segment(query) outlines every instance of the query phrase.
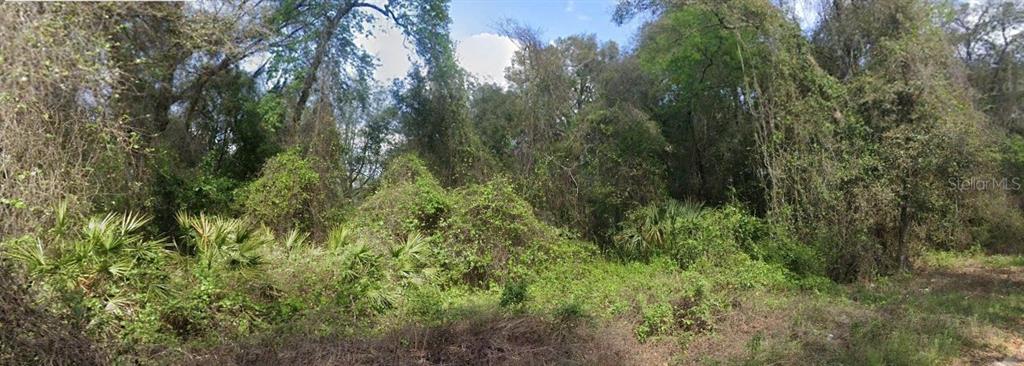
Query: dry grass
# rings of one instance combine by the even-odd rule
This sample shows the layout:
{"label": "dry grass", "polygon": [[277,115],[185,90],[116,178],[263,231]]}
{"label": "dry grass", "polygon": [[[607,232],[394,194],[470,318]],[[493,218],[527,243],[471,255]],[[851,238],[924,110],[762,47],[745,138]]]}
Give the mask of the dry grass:
{"label": "dry grass", "polygon": [[955,258],[941,266],[925,266],[916,275],[895,277],[874,283],[852,285],[844,289],[840,297],[802,293],[750,295],[742,300],[720,320],[714,333],[694,339],[681,354],[680,364],[895,364],[899,365],[942,364],[972,365],[1024,360],[1024,277],[1024,267],[1016,266],[1017,261],[994,261],[985,256]]}
{"label": "dry grass", "polygon": [[614,323],[598,328],[583,321],[560,322],[524,315],[504,315],[496,313],[483,313],[434,326],[408,326],[369,337],[337,336],[311,336],[307,334],[280,335],[263,338],[253,343],[235,345],[192,357],[188,363],[199,365],[273,365],[292,364],[315,365],[614,365],[663,365],[668,363],[667,349],[652,344],[644,345],[637,342],[629,325]]}

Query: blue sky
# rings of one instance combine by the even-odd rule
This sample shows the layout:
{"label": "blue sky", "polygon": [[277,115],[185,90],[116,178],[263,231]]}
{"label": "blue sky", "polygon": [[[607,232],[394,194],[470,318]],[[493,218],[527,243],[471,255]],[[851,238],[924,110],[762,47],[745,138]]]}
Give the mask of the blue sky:
{"label": "blue sky", "polygon": [[622,44],[633,38],[637,23],[618,26],[610,20],[617,1],[611,0],[452,0],[451,5],[451,15],[453,20],[452,35],[457,39],[488,32],[494,32],[494,24],[506,18],[513,19],[530,26],[538,28],[543,31],[543,36],[549,39],[582,33],[593,33],[603,40],[613,40]]}
{"label": "blue sky", "polygon": [[[611,17],[618,0],[451,0],[450,11],[452,19],[451,34],[457,44],[456,55],[462,67],[481,80],[494,82],[504,85],[504,69],[510,65],[512,56],[517,48],[514,42],[497,34],[497,25],[505,19],[511,19],[523,24],[540,30],[543,38],[549,41],[574,34],[595,34],[600,41],[612,40],[630,49],[643,17],[621,26],[611,22]],[[374,76],[382,82],[405,76],[411,65],[408,44],[398,30],[389,25],[372,37],[356,41],[379,58],[379,66]],[[813,21],[817,0],[794,0],[795,9],[805,30]]]}
{"label": "blue sky", "polygon": [[[520,23],[540,30],[542,37],[550,41],[560,37],[583,33],[593,33],[602,41],[613,40],[622,44],[630,44],[641,21],[637,21],[621,26],[615,24],[610,20],[617,0],[452,0],[450,10],[452,18],[451,35],[457,43],[456,56],[463,67],[482,80],[504,84],[503,73],[517,47],[514,42],[497,34],[497,24],[506,19],[512,19]],[[408,44],[398,31],[390,26],[386,26],[373,37],[358,41],[379,58],[379,65],[375,75],[379,81],[385,82],[391,79],[404,77],[411,64]]]}

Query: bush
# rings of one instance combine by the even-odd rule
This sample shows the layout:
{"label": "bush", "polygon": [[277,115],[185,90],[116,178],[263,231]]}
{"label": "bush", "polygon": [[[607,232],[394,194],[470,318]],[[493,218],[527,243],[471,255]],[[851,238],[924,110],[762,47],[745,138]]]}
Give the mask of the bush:
{"label": "bush", "polygon": [[451,211],[442,225],[441,236],[444,240],[443,249],[451,255],[450,264],[469,283],[481,283],[488,280],[503,281],[510,277],[515,277],[516,273],[536,270],[536,266],[547,260],[546,250],[558,240],[555,230],[539,221],[533,214],[533,208],[516,193],[509,180],[497,179],[481,185],[473,185],[457,190],[453,194]]}
{"label": "bush", "polygon": [[579,232],[586,238],[606,245],[615,226],[629,210],[660,199],[666,195],[665,165],[662,157],[669,147],[657,125],[642,112],[631,107],[616,107],[611,109],[585,108],[565,136],[551,146],[550,150],[536,155],[530,169],[516,179],[525,189],[523,193],[531,203],[540,209],[546,220]]}
{"label": "bush", "polygon": [[796,241],[785,227],[751,215],[738,206],[730,205],[714,209],[705,209],[697,205],[668,201],[661,204],[641,207],[630,213],[615,238],[614,254],[626,260],[644,260],[660,255],[671,257],[684,269],[701,260],[719,264],[737,255],[745,256],[758,261],[780,265],[799,275],[813,275],[822,273],[822,263],[814,249]]}
{"label": "bush", "polygon": [[660,303],[643,308],[641,312],[641,322],[635,330],[636,336],[640,342],[644,342],[650,338],[655,336],[668,334],[673,329],[674,323],[674,316],[672,307],[668,304]]}
{"label": "bush", "polygon": [[506,283],[503,289],[499,303],[503,307],[509,307],[518,305],[523,303],[527,300],[528,294],[528,287],[526,283],[522,281],[514,281],[512,282]]}
{"label": "bush", "polygon": [[140,322],[156,323],[143,317],[152,308],[166,301],[170,292],[167,286],[172,271],[166,267],[173,259],[173,252],[166,250],[164,241],[147,239],[144,228],[149,222],[149,216],[128,213],[121,215],[111,214],[90,218],[76,232],[63,217],[38,237],[28,236],[4,244],[4,256],[24,266],[38,285],[40,299],[47,301],[52,311],[82,319],[88,324],[84,330],[90,336],[112,336],[135,339],[130,333],[143,329],[153,329],[157,326],[140,326]]}
{"label": "bush", "polygon": [[405,155],[392,160],[381,179],[382,183],[378,191],[364,202],[356,211],[360,213],[351,224],[364,235],[376,239],[374,244],[385,249],[406,238],[409,233],[414,231],[430,235],[436,231],[446,215],[450,205],[448,194],[438,181],[429,171],[421,160],[413,155]]}
{"label": "bush", "polygon": [[44,237],[26,236],[4,243],[3,247],[5,256],[24,266],[31,275],[48,279],[58,289],[70,289],[81,288],[88,293],[100,296],[109,283],[124,284],[130,282],[143,286],[147,285],[139,278],[147,265],[160,260],[168,253],[164,248],[165,242],[145,239],[141,229],[151,220],[148,216],[127,213],[122,215],[111,214],[90,218],[78,232]]}
{"label": "bush", "polygon": [[190,167],[175,158],[165,150],[160,150],[150,161],[152,177],[149,187],[152,198],[147,204],[154,215],[154,223],[161,232],[172,235],[178,235],[175,213],[180,211],[195,212],[203,212],[221,215],[237,214],[236,191],[245,183],[219,170],[215,153],[207,154],[198,167]]}
{"label": "bush", "polygon": [[[982,198],[967,203],[965,212],[972,218],[967,225],[971,227],[971,239],[969,243],[973,245],[979,245],[991,252],[1020,254],[1022,249],[1019,244],[1020,238],[1024,237],[1024,213],[1009,200],[1013,199],[1002,192],[983,192]],[[943,249],[967,249],[962,247],[948,247]]]}
{"label": "bush", "polygon": [[260,256],[258,252],[263,246],[271,243],[275,240],[271,234],[242,219],[225,219],[214,217],[209,217],[204,214],[195,216],[180,212],[177,216],[178,222],[186,236],[186,241],[195,251],[200,263],[208,269],[219,267],[230,269],[249,266],[254,266],[260,263]]}
{"label": "bush", "polygon": [[441,267],[448,276],[445,280],[483,285],[491,281],[501,282],[537,268],[531,266],[544,262],[549,258],[548,251],[560,240],[557,231],[536,218],[530,205],[517,194],[507,179],[497,179],[484,184],[472,185],[450,191],[443,188],[419,159],[410,154],[394,159],[382,178],[381,188],[358,208],[359,215],[342,227],[335,229],[328,241],[332,247],[335,241],[365,242],[381,254],[393,251],[405,243],[410,235],[418,235],[435,261],[429,265]]}
{"label": "bush", "polygon": [[322,201],[322,195],[317,188],[320,177],[313,169],[312,164],[296,150],[290,150],[279,154],[268,160],[261,171],[259,178],[239,190],[237,194],[245,213],[252,218],[266,224],[279,233],[296,226],[308,227],[319,224],[319,218],[310,208],[313,203]]}

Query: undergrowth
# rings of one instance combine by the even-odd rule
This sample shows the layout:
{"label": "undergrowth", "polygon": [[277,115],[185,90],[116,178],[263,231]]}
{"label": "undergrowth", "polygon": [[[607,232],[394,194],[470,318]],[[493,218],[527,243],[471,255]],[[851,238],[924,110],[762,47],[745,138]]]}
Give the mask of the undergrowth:
{"label": "undergrowth", "polygon": [[[485,314],[529,318],[551,326],[626,322],[630,337],[641,344],[664,339],[684,339],[715,332],[719,319],[750,291],[831,290],[831,282],[823,278],[813,248],[794,241],[785,229],[734,206],[707,208],[670,202],[641,208],[631,213],[616,235],[617,245],[608,251],[537,219],[531,207],[504,178],[451,190],[442,187],[417,158],[408,155],[395,160],[377,192],[354,210],[355,214],[329,231],[323,240],[314,240],[300,229],[266,225],[249,217],[236,218],[179,212],[179,236],[163,238],[146,229],[150,218],[132,213],[84,218],[59,215],[48,229],[3,243],[3,256],[19,264],[32,281],[32,292],[49,303],[48,312],[86,323],[83,332],[112,351],[120,361],[144,363],[167,354],[220,352],[227,345],[240,348],[273,334],[325,337],[373,334],[380,335],[415,324],[426,327],[442,327]],[[878,331],[869,326],[862,330],[866,336]]]}

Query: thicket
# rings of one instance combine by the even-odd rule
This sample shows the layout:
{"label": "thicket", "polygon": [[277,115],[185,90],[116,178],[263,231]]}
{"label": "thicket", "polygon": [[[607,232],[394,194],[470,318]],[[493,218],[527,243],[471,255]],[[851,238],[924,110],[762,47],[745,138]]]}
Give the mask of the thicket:
{"label": "thicket", "polygon": [[[503,86],[475,83],[455,62],[446,0],[390,0],[381,5],[359,2],[223,2],[214,8],[189,4],[4,4],[0,22],[0,126],[0,256],[16,273],[4,286],[0,360],[41,356],[25,347],[66,341],[83,364],[112,355],[128,363],[275,332],[368,333],[406,320],[449,325],[470,308],[543,317],[550,325],[618,316],[629,320],[639,341],[670,334],[707,331],[740,290],[755,288],[829,288],[829,280],[850,281],[912,270],[916,254],[930,248],[1014,251],[1024,235],[1020,174],[1024,172],[1024,142],[1019,114],[1024,33],[1005,32],[1020,26],[1024,9],[1012,2],[957,6],[922,0],[833,1],[824,6],[813,29],[801,30],[785,8],[764,0],[696,1],[622,1],[613,16],[620,23],[648,13],[633,48],[579,34],[550,42],[526,25],[504,23],[500,32],[519,44]],[[405,80],[386,87],[373,83],[374,58],[353,41],[386,22],[395,24],[413,44],[419,63]],[[17,320],[24,317],[41,318],[38,329]]]}
{"label": "thicket", "polygon": [[631,212],[627,219],[623,221],[615,239],[615,253],[624,259],[643,260],[661,256],[670,258],[683,268],[687,268],[702,260],[722,265],[734,261],[739,257],[743,260],[754,260],[780,266],[797,276],[820,276],[825,274],[823,269],[824,257],[818,248],[799,242],[791,232],[782,224],[770,222],[752,215],[743,208],[733,204],[713,209],[707,209],[695,204],[668,201],[663,203],[641,207]]}

